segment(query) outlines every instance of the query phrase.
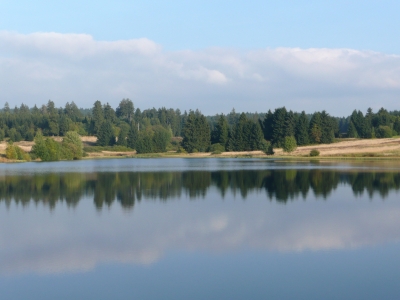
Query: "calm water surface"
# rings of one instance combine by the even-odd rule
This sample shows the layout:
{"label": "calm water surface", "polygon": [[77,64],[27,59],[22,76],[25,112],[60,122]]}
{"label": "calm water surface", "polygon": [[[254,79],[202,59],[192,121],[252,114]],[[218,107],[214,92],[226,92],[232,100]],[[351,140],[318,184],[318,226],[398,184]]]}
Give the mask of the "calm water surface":
{"label": "calm water surface", "polygon": [[120,159],[46,163],[0,164],[0,285],[1,299],[400,299],[400,172],[400,165],[393,163],[290,163],[258,159]]}

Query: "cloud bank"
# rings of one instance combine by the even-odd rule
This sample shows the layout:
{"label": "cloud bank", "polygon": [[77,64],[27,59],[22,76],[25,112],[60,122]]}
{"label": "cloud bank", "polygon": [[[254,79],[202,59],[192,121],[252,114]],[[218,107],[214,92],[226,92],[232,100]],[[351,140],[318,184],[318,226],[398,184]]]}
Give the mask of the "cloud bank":
{"label": "cloud bank", "polygon": [[0,31],[0,99],[2,103],[8,102],[12,106],[24,103],[29,105],[46,103],[50,98],[59,106],[64,106],[67,101],[75,101],[80,107],[91,107],[96,99],[116,106],[122,98],[131,98],[140,109],[165,106],[185,110],[198,108],[208,115],[220,112],[228,113],[233,107],[238,111],[253,111],[263,112],[283,106],[293,110],[311,112],[324,109],[334,115],[348,115],[356,108],[365,111],[369,106],[376,110],[383,106],[389,109],[398,109],[397,103],[400,90],[400,56],[348,49],[310,49],[286,48],[247,50],[212,48],[195,51],[188,50],[168,52],[163,50],[162,46],[146,38],[115,41],[95,41],[92,36],[84,34],[37,33],[25,35],[12,32]]}

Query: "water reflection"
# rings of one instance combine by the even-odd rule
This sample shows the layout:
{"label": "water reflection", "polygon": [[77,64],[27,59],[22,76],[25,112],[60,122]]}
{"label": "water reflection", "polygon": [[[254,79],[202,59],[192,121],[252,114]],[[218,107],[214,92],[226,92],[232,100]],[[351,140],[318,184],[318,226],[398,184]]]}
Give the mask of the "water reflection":
{"label": "water reflection", "polygon": [[12,201],[19,204],[25,205],[32,201],[36,203],[42,203],[54,208],[58,202],[64,202],[69,206],[75,206],[84,197],[92,197],[97,210],[110,206],[116,201],[126,209],[132,209],[136,203],[144,198],[164,201],[179,198],[183,195],[192,199],[207,197],[207,193],[213,188],[217,189],[223,199],[228,191],[245,199],[252,192],[265,192],[267,198],[283,203],[300,198],[306,199],[311,194],[319,198],[325,199],[341,185],[350,186],[355,196],[360,196],[366,193],[371,199],[376,193],[383,199],[392,191],[398,191],[400,187],[400,173],[379,171],[373,172],[342,171],[317,169],[311,170],[288,170],[251,170],[217,171],[150,172],[106,172],[84,173],[41,173],[30,175],[13,175],[0,177],[0,201],[9,206]]}
{"label": "water reflection", "polygon": [[[221,170],[178,170],[169,171],[63,172],[13,173],[0,175],[0,274],[35,272],[48,273],[91,270],[99,264],[116,263],[152,264],[161,260],[167,252],[176,251],[228,253],[232,251],[251,251],[255,249],[283,252],[316,251],[365,247],[400,241],[400,205],[397,194],[400,188],[400,174],[396,171],[320,168],[304,169],[293,167]],[[356,198],[377,200],[386,199],[388,201],[352,201]],[[322,198],[329,201],[314,201]],[[240,198],[247,201],[234,201]],[[197,199],[202,201],[185,201]]]}

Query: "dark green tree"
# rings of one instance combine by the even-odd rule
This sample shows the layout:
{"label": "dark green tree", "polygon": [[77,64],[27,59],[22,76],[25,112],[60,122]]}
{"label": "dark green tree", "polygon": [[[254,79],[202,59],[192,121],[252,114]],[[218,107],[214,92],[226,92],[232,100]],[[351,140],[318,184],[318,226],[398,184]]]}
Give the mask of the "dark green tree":
{"label": "dark green tree", "polygon": [[115,144],[115,138],[113,129],[112,124],[110,121],[104,121],[101,126],[97,134],[97,144],[100,146],[111,146]]}
{"label": "dark green tree", "polygon": [[281,147],[284,141],[286,129],[285,128],[287,111],[285,107],[275,109],[273,116],[272,127],[272,140],[273,144],[279,147]]}
{"label": "dark green tree", "polygon": [[119,127],[120,128],[117,141],[116,144],[119,145],[123,146],[127,146],[127,139],[130,128],[130,127],[127,123],[123,122],[122,122]]}
{"label": "dark green tree", "polygon": [[139,137],[139,132],[137,126],[132,124],[128,133],[127,140],[127,145],[129,148],[136,149],[137,142]]}
{"label": "dark green tree", "polygon": [[104,114],[101,102],[98,99],[94,104],[94,105],[92,109],[91,130],[91,133],[95,135],[97,134],[104,120]]}
{"label": "dark green tree", "polygon": [[104,120],[109,122],[114,123],[116,119],[116,115],[114,110],[110,105],[108,102],[107,104],[105,104],[103,108]]}
{"label": "dark green tree", "polygon": [[122,99],[118,106],[116,110],[116,116],[122,120],[123,120],[130,124],[133,120],[134,112],[134,107],[133,103],[130,99],[126,98],[128,99]]}
{"label": "dark green tree", "polygon": [[358,134],[355,125],[354,127],[354,123],[351,121],[350,120],[350,124],[348,128],[347,136],[350,138],[358,138]]}
{"label": "dark green tree", "polygon": [[198,112],[197,113],[190,111],[183,128],[183,134],[182,147],[189,153],[197,151],[203,152],[207,150],[210,144],[210,140],[211,136],[210,132],[210,128],[206,119],[205,116]]}
{"label": "dark green tree", "polygon": [[297,121],[296,127],[295,130],[295,136],[297,143],[297,145],[301,146],[310,144],[309,143],[309,133],[308,135],[309,122],[307,116],[303,110]]}
{"label": "dark green tree", "polygon": [[317,144],[321,143],[322,131],[322,126],[321,113],[319,112],[317,112],[312,115],[309,125],[309,134],[310,142],[314,144],[317,143]]}
{"label": "dark green tree", "polygon": [[328,115],[324,109],[321,114],[321,143],[327,144],[335,142],[334,141],[334,125],[336,121],[329,116],[329,113]]}
{"label": "dark green tree", "polygon": [[225,150],[228,140],[229,128],[228,123],[224,115],[223,114],[218,117],[218,119],[217,123],[211,135],[212,143],[215,144],[217,143],[223,146]]}
{"label": "dark green tree", "polygon": [[273,120],[274,116],[270,109],[266,115],[265,114],[265,119],[264,119],[262,128],[263,130],[264,138],[269,141],[271,141],[273,137]]}

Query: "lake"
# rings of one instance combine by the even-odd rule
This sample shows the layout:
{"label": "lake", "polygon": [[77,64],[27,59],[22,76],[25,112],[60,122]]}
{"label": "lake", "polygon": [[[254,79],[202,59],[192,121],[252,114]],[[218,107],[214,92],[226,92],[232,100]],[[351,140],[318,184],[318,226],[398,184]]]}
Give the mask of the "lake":
{"label": "lake", "polygon": [[0,283],[1,299],[400,299],[400,257],[400,165],[395,162],[288,162],[264,159],[118,159],[44,163],[2,164],[0,168]]}

